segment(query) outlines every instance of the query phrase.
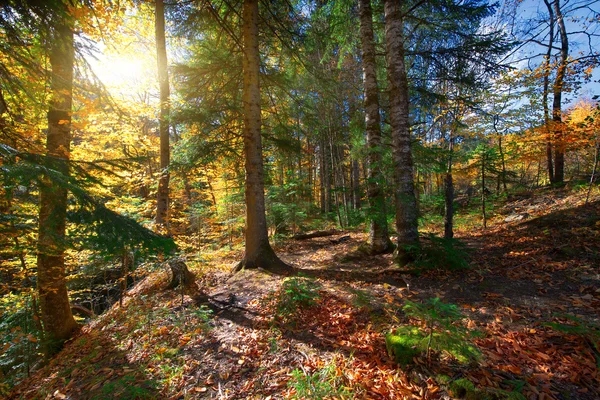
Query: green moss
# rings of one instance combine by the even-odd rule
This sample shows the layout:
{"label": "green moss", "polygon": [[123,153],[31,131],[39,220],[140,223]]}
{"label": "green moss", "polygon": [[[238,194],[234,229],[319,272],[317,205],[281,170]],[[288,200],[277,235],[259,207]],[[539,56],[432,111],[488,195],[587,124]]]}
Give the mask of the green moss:
{"label": "green moss", "polygon": [[414,357],[421,353],[421,343],[425,337],[419,330],[418,328],[410,327],[400,327],[393,333],[386,335],[386,345],[389,355],[395,359],[395,361],[401,365],[406,365],[412,363]]}
{"label": "green moss", "polygon": [[476,400],[477,399],[482,399],[479,391],[471,381],[465,378],[461,378],[451,382],[449,388],[449,393],[452,397]]}

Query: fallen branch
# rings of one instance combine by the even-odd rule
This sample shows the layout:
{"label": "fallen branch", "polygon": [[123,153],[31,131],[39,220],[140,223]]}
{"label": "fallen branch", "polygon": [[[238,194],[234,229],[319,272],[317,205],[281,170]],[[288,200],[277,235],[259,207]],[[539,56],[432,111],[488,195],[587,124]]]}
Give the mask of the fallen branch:
{"label": "fallen branch", "polygon": [[293,236],[292,235],[292,239],[297,240],[304,240],[313,238],[330,236],[335,235],[341,233],[335,229],[330,229],[332,230],[317,231],[301,234],[297,234]]}

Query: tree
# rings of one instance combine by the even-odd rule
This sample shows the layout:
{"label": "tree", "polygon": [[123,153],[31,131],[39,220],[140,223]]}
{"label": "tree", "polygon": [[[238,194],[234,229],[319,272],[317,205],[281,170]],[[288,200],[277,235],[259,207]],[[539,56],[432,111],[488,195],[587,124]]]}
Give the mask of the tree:
{"label": "tree", "polygon": [[157,195],[156,218],[156,224],[159,226],[168,226],[169,190],[169,167],[170,153],[169,138],[170,94],[165,34],[165,25],[164,0],[156,0],[155,9],[155,31],[158,73],[160,94],[160,114],[159,121],[160,143],[160,175]]}
{"label": "tree", "polygon": [[405,57],[402,6],[404,2],[392,0],[385,0],[385,26],[386,48],[387,71],[389,83],[389,113],[392,141],[392,153],[394,165],[394,174],[396,209],[396,228],[398,235],[397,261],[402,265],[408,263],[411,259],[409,248],[413,246],[418,246],[418,211],[415,193],[409,117],[409,95],[407,75],[404,57]]}
{"label": "tree", "polygon": [[362,52],[362,59],[364,90],[365,124],[368,150],[367,159],[368,170],[367,193],[370,207],[369,214],[370,219],[369,230],[369,245],[371,253],[382,253],[388,251],[393,247],[389,237],[387,223],[384,193],[381,187],[384,181],[381,172],[381,134],[380,111],[378,94],[379,90],[377,81],[374,39],[371,4],[370,0],[359,0],[360,32]]}
{"label": "tree", "polygon": [[270,246],[265,213],[264,178],[261,133],[261,102],[259,82],[260,65],[260,59],[258,37],[258,0],[244,0],[243,4],[242,25],[243,47],[243,100],[244,122],[243,134],[246,177],[245,185],[246,220],[245,243],[245,252],[243,260],[236,266],[235,271],[245,268],[259,268],[278,273],[289,274],[293,268],[280,260]]}
{"label": "tree", "polygon": [[[39,295],[41,316],[47,341],[52,344],[61,344],[72,336],[78,327],[71,312],[65,278],[65,231],[67,207],[67,189],[54,183],[47,176],[40,182],[40,198],[37,266],[38,271],[37,284]],[[52,70],[50,87],[52,96],[49,105],[47,138],[46,147],[48,156],[48,164],[46,168],[56,170],[65,175],[69,175],[69,168],[73,82],[74,50],[73,19],[69,16],[66,4],[61,4],[52,27],[49,54],[49,59]],[[47,349],[49,354],[56,349],[52,346]]]}

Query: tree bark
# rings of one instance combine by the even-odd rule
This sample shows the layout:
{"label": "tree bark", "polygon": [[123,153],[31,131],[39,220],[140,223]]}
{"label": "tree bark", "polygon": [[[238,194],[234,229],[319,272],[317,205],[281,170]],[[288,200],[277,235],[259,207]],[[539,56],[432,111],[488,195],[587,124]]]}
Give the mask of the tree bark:
{"label": "tree bark", "polygon": [[445,180],[445,203],[444,226],[444,237],[447,239],[453,239],[453,227],[454,205],[454,189],[452,169],[453,165],[453,151],[454,137],[453,132],[451,129],[449,135],[449,155]]}
{"label": "tree bark", "polygon": [[550,61],[552,54],[552,47],[554,39],[554,14],[552,6],[548,0],[543,0],[548,10],[549,16],[549,37],[548,48],[545,56],[544,57],[544,66],[543,89],[542,100],[544,115],[544,125],[546,133],[546,147],[547,167],[548,175],[550,183],[554,183],[555,179],[553,157],[552,134],[549,109],[548,106],[549,81],[550,69]]}
{"label": "tree bark", "polygon": [[245,251],[244,259],[237,265],[234,271],[238,271],[244,268],[259,268],[272,272],[282,274],[290,274],[294,269],[279,259],[271,247],[268,238],[268,233],[265,213],[264,178],[261,137],[261,112],[259,78],[258,13],[258,0],[243,0],[243,22],[242,29],[244,43],[243,60],[243,93],[244,127],[243,132],[246,176],[245,189],[246,214]]}
{"label": "tree bark", "polygon": [[[50,355],[56,352],[66,340],[72,337],[78,327],[71,312],[65,278],[65,261],[64,257],[67,202],[67,189],[53,183],[46,175],[40,183],[40,201],[37,258],[37,286],[39,294],[41,317],[47,342],[46,354]],[[74,56],[74,47],[72,23],[65,18],[58,21],[53,30],[49,58],[52,70],[51,79],[51,97],[48,114],[47,151],[50,167],[65,175],[69,175],[69,168]]]}
{"label": "tree bark", "polygon": [[419,245],[418,232],[418,211],[415,195],[409,119],[409,97],[407,76],[404,58],[404,41],[403,22],[401,12],[403,1],[393,0],[385,0],[385,25],[386,47],[387,71],[389,83],[390,116],[394,170],[396,209],[396,226],[398,237],[397,261],[403,266],[412,260],[410,249]]}
{"label": "tree bark", "polygon": [[565,74],[567,70],[568,52],[568,38],[565,24],[560,7],[559,0],[554,0],[553,5],[561,41],[561,54],[553,89],[553,106],[552,115],[554,131],[555,144],[554,177],[555,183],[560,184],[564,183],[564,166],[565,144],[562,119],[561,105]]}
{"label": "tree bark", "polygon": [[374,254],[389,252],[393,247],[388,231],[384,193],[381,187],[384,181],[381,171],[381,132],[380,109],[378,93],[379,92],[376,71],[376,64],[374,38],[372,22],[372,9],[370,0],[359,0],[360,34],[361,39],[364,92],[365,124],[367,139],[367,192],[369,203],[369,239],[368,243],[370,252]]}
{"label": "tree bark", "polygon": [[156,218],[156,224],[160,227],[168,229],[169,185],[170,178],[168,169],[170,160],[169,131],[170,101],[170,91],[168,73],[168,67],[166,49],[165,27],[164,4],[164,0],[156,0],[155,7],[155,33],[157,57],[157,64],[160,95],[160,111],[159,122],[160,144],[160,174],[157,195]]}

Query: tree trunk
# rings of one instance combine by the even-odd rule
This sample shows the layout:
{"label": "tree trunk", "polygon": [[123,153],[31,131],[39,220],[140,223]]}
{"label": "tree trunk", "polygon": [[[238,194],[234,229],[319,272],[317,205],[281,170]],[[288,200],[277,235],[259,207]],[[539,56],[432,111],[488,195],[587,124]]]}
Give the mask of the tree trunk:
{"label": "tree trunk", "polygon": [[554,165],[554,178],[556,184],[564,184],[564,166],[565,144],[562,119],[561,105],[563,88],[565,75],[567,71],[568,51],[568,40],[566,28],[560,7],[559,0],[554,0],[553,4],[561,40],[561,55],[553,88],[553,106],[552,115],[554,131],[555,145],[554,154],[555,158]]}
{"label": "tree trunk", "polygon": [[404,56],[404,41],[403,22],[401,12],[403,2],[395,0],[385,0],[385,27],[387,70],[389,83],[390,115],[392,143],[392,154],[394,166],[395,193],[396,205],[396,227],[398,235],[398,247],[397,260],[401,265],[405,265],[412,260],[409,249],[419,245],[418,234],[418,213],[415,195],[409,119],[409,99],[408,84]]}
{"label": "tree trunk", "polygon": [[245,268],[260,268],[274,273],[289,274],[294,269],[279,259],[271,247],[268,238],[268,233],[265,213],[264,178],[261,138],[261,113],[259,79],[258,13],[258,0],[243,0],[243,23],[242,27],[244,44],[243,67],[243,92],[244,126],[243,132],[246,176],[245,189],[246,214],[245,251],[244,259],[236,266],[235,272]]}
{"label": "tree trunk", "polygon": [[165,30],[164,0],[156,0],[155,11],[155,31],[157,58],[157,62],[160,96],[160,112],[159,121],[160,143],[160,175],[157,195],[156,218],[156,224],[161,227],[168,229],[169,185],[169,172],[168,170],[170,157],[169,138],[170,93],[168,73],[168,69],[166,49]]}
{"label": "tree trunk", "polygon": [[353,208],[358,211],[361,207],[360,183],[360,177],[359,164],[357,160],[352,160],[352,175],[353,197]]}
{"label": "tree trunk", "polygon": [[544,113],[544,125],[546,133],[546,145],[547,167],[549,180],[551,184],[555,181],[552,144],[552,133],[548,103],[549,84],[550,66],[550,61],[552,54],[552,47],[554,39],[554,14],[552,6],[548,0],[543,0],[549,12],[549,38],[548,47],[545,57],[544,55],[543,88],[542,101]]}
{"label": "tree trunk", "polygon": [[378,94],[378,85],[376,73],[376,64],[374,38],[372,22],[372,10],[370,0],[359,0],[360,31],[362,52],[364,92],[365,123],[367,138],[367,195],[369,202],[369,251],[374,254],[387,252],[394,248],[389,237],[387,222],[384,192],[381,187],[384,181],[381,171],[381,133],[380,108]]}
{"label": "tree trunk", "polygon": [[486,153],[482,154],[481,163],[481,194],[482,210],[483,228],[487,228],[486,204],[485,200],[486,192],[485,173],[485,169],[487,158]]}
{"label": "tree trunk", "polygon": [[[40,183],[40,199],[37,268],[38,272],[37,283],[39,294],[41,317],[47,342],[46,354],[50,355],[57,351],[65,341],[72,337],[78,326],[73,317],[70,307],[65,278],[65,262],[64,257],[67,202],[67,188],[54,184],[46,175]],[[69,175],[70,140],[74,57],[74,49],[72,23],[61,19],[54,28],[49,57],[52,70],[51,81],[51,98],[48,114],[47,151],[50,167],[65,175]]]}
{"label": "tree trunk", "polygon": [[454,190],[452,170],[453,162],[453,145],[454,139],[452,130],[449,132],[449,155],[446,175],[445,178],[445,203],[444,226],[444,237],[447,239],[452,239],[453,237],[454,194]]}

